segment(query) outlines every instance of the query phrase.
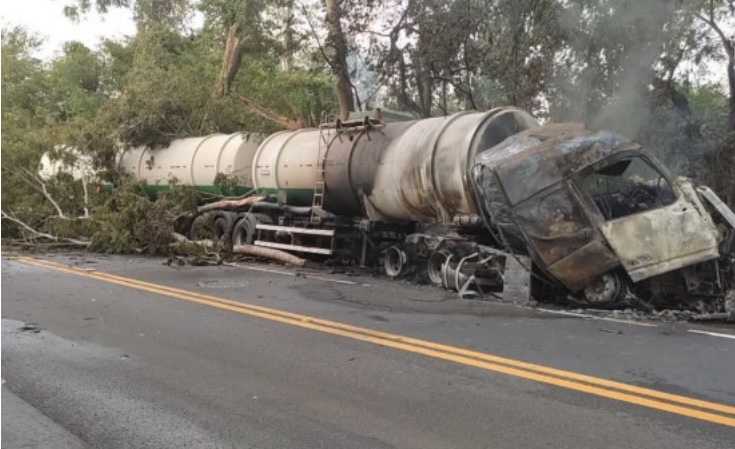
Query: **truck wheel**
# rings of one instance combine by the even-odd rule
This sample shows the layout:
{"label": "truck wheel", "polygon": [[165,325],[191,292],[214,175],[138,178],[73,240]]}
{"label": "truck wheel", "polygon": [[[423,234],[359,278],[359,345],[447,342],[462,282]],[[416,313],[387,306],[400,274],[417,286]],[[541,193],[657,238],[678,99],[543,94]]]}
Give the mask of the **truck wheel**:
{"label": "truck wheel", "polygon": [[232,241],[234,246],[245,245],[250,245],[255,239],[255,230],[256,220],[250,216],[239,218],[234,227],[232,234]]}
{"label": "truck wheel", "polygon": [[230,220],[223,216],[221,216],[216,218],[213,224],[213,229],[214,239],[219,240],[229,235],[232,228],[232,225]]}
{"label": "truck wheel", "polygon": [[596,307],[608,307],[613,306],[616,302],[622,298],[627,290],[624,279],[623,279],[615,273],[610,272],[603,275],[585,288],[583,291],[584,298],[589,305]]}
{"label": "truck wheel", "polygon": [[240,216],[236,222],[232,229],[232,239],[233,245],[244,245],[251,244],[256,240],[257,234],[256,227],[258,223],[267,224],[273,224],[273,219],[267,215],[263,214],[254,214],[248,213]]}
{"label": "truck wheel", "polygon": [[451,255],[448,251],[440,250],[432,253],[427,262],[427,271],[429,279],[433,284],[442,286],[443,282],[443,265],[450,260]]}
{"label": "truck wheel", "polygon": [[198,240],[208,238],[210,238],[212,229],[211,227],[209,215],[198,215],[192,222],[189,228],[188,235],[187,235],[190,240]]}
{"label": "truck wheel", "polygon": [[407,254],[397,246],[392,246],[385,251],[384,256],[384,268],[386,273],[389,277],[394,278],[404,275],[407,270]]}

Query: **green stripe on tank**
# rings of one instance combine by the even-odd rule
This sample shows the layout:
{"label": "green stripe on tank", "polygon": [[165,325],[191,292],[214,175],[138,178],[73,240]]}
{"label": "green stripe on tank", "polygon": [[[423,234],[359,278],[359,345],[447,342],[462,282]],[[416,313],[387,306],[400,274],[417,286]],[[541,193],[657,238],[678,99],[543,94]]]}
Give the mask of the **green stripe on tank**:
{"label": "green stripe on tank", "polygon": [[[197,186],[193,186],[196,191],[201,193],[202,201],[205,202],[217,201],[222,196],[240,196],[252,190],[252,188],[243,186],[224,186],[201,185]],[[144,185],[142,188],[148,196],[154,199],[162,192],[170,190],[170,185]]]}
{"label": "green stripe on tank", "polygon": [[[313,201],[313,196],[314,192],[313,189],[280,189],[282,191],[286,192],[286,204],[294,206],[311,206]],[[262,196],[273,195],[277,197],[279,189],[269,188],[257,189],[257,194]]]}

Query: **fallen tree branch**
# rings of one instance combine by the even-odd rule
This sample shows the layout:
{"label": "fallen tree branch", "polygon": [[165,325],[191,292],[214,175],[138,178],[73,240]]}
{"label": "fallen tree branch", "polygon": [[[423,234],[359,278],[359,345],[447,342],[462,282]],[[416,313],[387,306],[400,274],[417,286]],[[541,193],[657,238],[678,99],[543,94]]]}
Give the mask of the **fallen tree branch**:
{"label": "fallen tree branch", "polygon": [[189,228],[192,220],[205,213],[213,210],[224,209],[239,209],[264,199],[266,197],[260,196],[249,196],[255,191],[251,191],[239,197],[235,198],[231,197],[211,203],[200,206],[194,211],[190,211],[184,212],[173,218],[173,224]]}
{"label": "fallen tree branch", "polygon": [[253,245],[235,245],[232,249],[232,253],[237,254],[242,254],[265,258],[282,262],[286,264],[293,265],[299,267],[303,267],[308,262],[304,259],[283,251],[271,248],[267,248]]}
{"label": "fallen tree branch", "polygon": [[[40,178],[28,170],[29,169],[22,168],[20,170],[25,173],[28,178],[21,177],[24,181],[32,187],[43,195],[52,205],[56,210],[59,218],[67,220],[68,218],[59,205],[53,198],[48,191],[47,186]],[[31,180],[35,181],[39,185],[35,185]]]}
{"label": "fallen tree branch", "polygon": [[82,182],[83,191],[84,195],[84,218],[86,219],[90,217],[89,204],[89,198],[88,181],[86,176],[83,176],[81,180]]}
{"label": "fallen tree branch", "polygon": [[248,197],[237,199],[226,199],[204,205],[197,208],[197,215],[213,210],[222,209],[237,209],[251,204],[257,202],[261,201],[266,198],[262,196],[248,196]]}
{"label": "fallen tree branch", "polygon": [[[306,260],[281,250],[250,245],[234,245],[231,252],[234,254],[241,254],[254,256],[277,261],[287,264],[302,267],[306,264]],[[209,239],[201,240],[190,240],[178,233],[172,233],[172,237],[176,241],[170,245],[175,247],[184,244],[193,244],[209,250],[215,248],[215,242]]]}
{"label": "fallen tree branch", "polygon": [[69,238],[59,237],[49,234],[37,231],[22,221],[10,215],[4,211],[0,211],[3,219],[7,219],[19,225],[30,232],[34,235],[39,237],[48,239],[57,242],[64,242],[70,244],[81,246],[89,246],[92,242]]}
{"label": "fallen tree branch", "polygon": [[3,166],[2,170],[8,173],[12,173],[17,176],[30,187],[42,194],[51,204],[57,212],[57,216],[51,216],[47,217],[64,220],[83,219],[90,219],[89,202],[88,179],[84,175],[81,179],[84,195],[84,216],[71,217],[64,213],[58,202],[54,199],[48,190],[48,185],[38,176],[27,169],[22,167],[13,167],[12,170]]}
{"label": "fallen tree branch", "polygon": [[280,115],[265,109],[254,102],[234,92],[230,94],[241,102],[251,111],[267,119],[283,126],[292,131],[303,128],[303,124],[298,121],[293,120],[285,116]]}

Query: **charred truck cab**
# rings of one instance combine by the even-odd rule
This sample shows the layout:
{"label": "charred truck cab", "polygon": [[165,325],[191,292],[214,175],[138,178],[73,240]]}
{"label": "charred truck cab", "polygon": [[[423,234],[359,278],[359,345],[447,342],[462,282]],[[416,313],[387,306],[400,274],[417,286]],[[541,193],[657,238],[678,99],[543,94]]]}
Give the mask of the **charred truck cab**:
{"label": "charred truck cab", "polygon": [[[735,224],[730,210],[706,187],[699,193],[686,178],[673,179],[663,165],[637,144],[613,132],[586,130],[582,124],[561,124],[526,130],[510,137],[497,146],[478,155],[470,175],[478,209],[490,232],[506,251],[530,256],[542,277],[559,285],[581,301],[596,306],[611,306],[634,297],[639,301],[678,303],[696,301],[705,296],[720,296],[734,287],[731,254]],[[708,211],[703,198],[712,211]]]}

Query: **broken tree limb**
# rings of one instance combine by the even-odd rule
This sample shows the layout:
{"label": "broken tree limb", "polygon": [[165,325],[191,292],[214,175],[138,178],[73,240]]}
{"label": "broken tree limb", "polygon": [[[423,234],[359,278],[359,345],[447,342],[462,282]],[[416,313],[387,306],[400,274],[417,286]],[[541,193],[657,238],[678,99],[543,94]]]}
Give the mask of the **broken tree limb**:
{"label": "broken tree limb", "polygon": [[182,213],[174,218],[173,222],[178,229],[190,227],[193,220],[204,213],[214,210],[223,209],[238,209],[243,208],[253,203],[263,200],[266,197],[258,196],[247,196],[252,194],[253,190],[240,197],[236,198],[229,198],[200,206],[194,211],[190,211]]}
{"label": "broken tree limb", "polygon": [[89,197],[88,180],[86,176],[83,176],[81,180],[82,182],[83,191],[84,195],[84,215],[85,219],[90,217],[89,202]]}
{"label": "broken tree limb", "polygon": [[175,241],[176,242],[171,245],[175,245],[179,243],[185,243],[190,244],[199,245],[205,248],[210,249],[214,248],[214,242],[209,239],[195,240],[191,240],[179,233],[173,232],[172,236]]}
{"label": "broken tree limb", "polygon": [[279,261],[283,263],[293,265],[298,267],[302,267],[306,264],[306,260],[286,252],[280,250],[252,245],[234,245],[231,253],[238,254],[244,254]]}
{"label": "broken tree limb", "polygon": [[213,95],[213,98],[220,98],[229,93],[230,87],[242,63],[243,51],[247,38],[238,34],[238,28],[236,24],[229,27],[226,39],[222,64]]}
{"label": "broken tree limb", "polygon": [[[267,248],[251,245],[235,245],[232,249],[232,254],[240,254],[253,256],[278,261],[287,264],[302,267],[306,264],[306,260],[289,253],[277,249]],[[171,246],[177,246],[183,244],[191,244],[199,246],[209,250],[214,249],[215,245],[213,241],[208,239],[204,240],[190,240],[178,233],[172,233],[172,236],[175,241]]]}
{"label": "broken tree limb", "polygon": [[254,102],[236,93],[232,93],[232,95],[246,106],[251,111],[267,119],[283,126],[292,131],[303,128],[303,124],[300,122],[267,110]]}
{"label": "broken tree limb", "polygon": [[89,246],[92,242],[69,238],[59,237],[49,234],[37,231],[22,221],[10,215],[4,211],[0,211],[3,219],[6,219],[17,224],[33,234],[38,237],[44,238],[56,242],[62,242],[68,244],[80,246]]}
{"label": "broken tree limb", "polygon": [[59,205],[50,194],[48,191],[47,184],[29,170],[21,167],[20,168],[16,167],[15,170],[17,176],[19,171],[25,174],[20,176],[21,179],[32,188],[42,194],[51,204],[55,208],[60,219],[68,220],[69,218],[63,211]]}
{"label": "broken tree limb", "polygon": [[197,208],[197,215],[210,211],[220,209],[234,209],[246,206],[256,202],[262,201],[266,197],[260,196],[250,196],[245,198],[235,199],[226,199],[201,206]]}

